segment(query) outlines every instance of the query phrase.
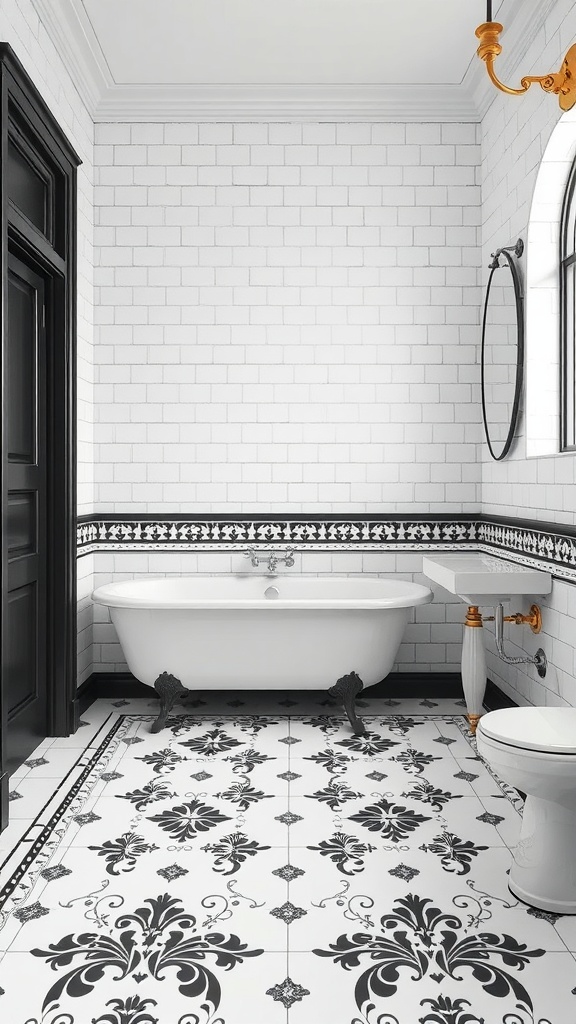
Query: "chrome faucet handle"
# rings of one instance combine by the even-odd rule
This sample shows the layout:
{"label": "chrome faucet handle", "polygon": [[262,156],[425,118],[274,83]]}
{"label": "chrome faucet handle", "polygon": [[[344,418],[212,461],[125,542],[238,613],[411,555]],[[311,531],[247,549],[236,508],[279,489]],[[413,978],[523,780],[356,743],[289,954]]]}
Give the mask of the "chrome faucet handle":
{"label": "chrome faucet handle", "polygon": [[250,547],[244,553],[244,557],[250,559],[252,567],[258,567],[259,563],[259,559],[254,548]]}
{"label": "chrome faucet handle", "polygon": [[289,567],[293,566],[295,564],[294,553],[295,555],[295,550],[293,546],[287,546],[285,552],[284,561],[286,566]]}

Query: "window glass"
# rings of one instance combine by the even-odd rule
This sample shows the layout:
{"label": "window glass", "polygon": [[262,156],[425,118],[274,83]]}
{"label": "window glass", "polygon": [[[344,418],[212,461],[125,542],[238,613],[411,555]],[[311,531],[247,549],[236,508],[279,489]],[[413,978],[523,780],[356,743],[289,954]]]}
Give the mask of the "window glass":
{"label": "window glass", "polygon": [[562,215],[561,234],[560,288],[561,304],[561,382],[562,386],[561,403],[561,450],[569,450],[576,449],[576,253],[576,163],[572,169],[566,191]]}
{"label": "window glass", "polygon": [[42,177],[13,142],[9,140],[8,149],[7,174],[7,187],[8,197],[14,204],[43,234],[47,234],[47,217],[48,189],[46,180]]}

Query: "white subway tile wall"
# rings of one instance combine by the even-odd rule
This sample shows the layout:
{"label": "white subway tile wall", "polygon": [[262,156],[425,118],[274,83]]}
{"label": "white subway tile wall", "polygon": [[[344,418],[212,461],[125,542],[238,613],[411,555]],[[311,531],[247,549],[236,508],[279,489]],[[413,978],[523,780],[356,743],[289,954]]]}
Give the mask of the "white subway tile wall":
{"label": "white subway tile wall", "polygon": [[[535,181],[542,155],[561,114],[557,101],[534,86],[526,96],[517,100],[495,93],[495,98],[482,123],[482,251],[483,283],[487,279],[490,254],[496,246],[513,244],[519,236],[526,240]],[[509,458],[500,463],[490,460],[486,448],[482,446],[482,507],[485,512],[528,519],[576,525],[576,460],[571,455],[554,458],[526,458],[525,424],[522,416],[517,435],[517,439]],[[545,69],[558,67],[567,47],[576,37],[576,4],[571,0],[559,0],[522,62],[522,74],[533,74],[535,68]],[[555,361],[557,345],[556,338],[550,338],[551,361]],[[529,256],[528,249],[520,263],[523,273]]]}
{"label": "white subway tile wall", "polygon": [[[479,311],[489,252],[526,234],[537,164],[560,114],[556,102],[535,88],[521,101],[496,94],[483,124],[98,124],[96,128],[31,3],[4,0],[0,9],[0,36],[12,45],[79,154],[78,367],[78,503],[80,512],[397,511],[477,511],[524,518],[576,525],[575,457],[526,459],[523,423],[510,459],[494,464],[481,444],[478,376]],[[544,632],[538,637],[510,627],[512,654],[544,646],[551,665],[546,679],[496,660],[489,637],[489,675],[519,702],[576,704],[574,627],[576,588],[557,581],[544,601]],[[226,555],[87,555],[79,560],[79,683],[93,670],[124,667],[112,627],[93,617],[89,594],[93,584],[137,575],[227,571]],[[461,605],[439,589],[435,603],[419,610],[399,654],[399,670],[454,669],[459,665]],[[365,572],[419,579],[419,555],[306,553],[300,567],[305,573]],[[576,3],[558,0],[522,63],[522,74],[554,69],[576,36]]]}
{"label": "white subway tile wall", "polygon": [[478,284],[480,207],[478,126],[471,124],[113,124],[96,124],[95,167],[96,318],[95,353],[95,497],[98,512],[370,511],[471,511],[479,506]]}
{"label": "white subway tile wall", "polygon": [[[67,68],[61,59],[38,16],[33,3],[3,0],[0,4],[0,39],[10,44],[57,120],[82,162],[78,170],[78,202],[77,209],[78,231],[77,290],[77,363],[78,461],[77,465],[78,485],[77,503],[80,515],[93,511],[94,494],[93,411],[93,181],[93,139],[94,127],[91,116],[81,99]],[[81,636],[79,645],[78,678],[80,683],[91,672],[90,658],[82,644],[85,639]],[[86,614],[79,596],[79,628],[81,635],[85,630]],[[80,592],[86,567],[79,564]]]}
{"label": "white subway tile wall", "polygon": [[[528,95],[517,100],[495,93],[494,100],[482,123],[482,264],[485,283],[490,254],[496,247],[514,243],[519,236],[526,240],[533,192],[539,164],[551,134],[561,115],[557,101],[533,85]],[[549,671],[542,681],[533,667],[507,666],[496,657],[492,637],[489,641],[488,671],[491,677],[519,703],[576,705],[576,641],[575,637],[576,587],[556,580],[551,595],[539,601],[543,609],[543,633],[534,637],[527,628],[508,627],[510,652],[517,656],[543,648],[549,660]],[[526,459],[525,421],[522,416],[514,446],[509,457],[500,463],[490,460],[486,447],[482,445],[482,510],[489,514],[576,525],[576,458],[572,455]],[[576,4],[571,0],[558,0],[514,75],[540,74],[559,68],[564,53],[576,38]],[[550,337],[551,363],[556,359],[557,339]],[[524,273],[529,249],[520,263]]]}

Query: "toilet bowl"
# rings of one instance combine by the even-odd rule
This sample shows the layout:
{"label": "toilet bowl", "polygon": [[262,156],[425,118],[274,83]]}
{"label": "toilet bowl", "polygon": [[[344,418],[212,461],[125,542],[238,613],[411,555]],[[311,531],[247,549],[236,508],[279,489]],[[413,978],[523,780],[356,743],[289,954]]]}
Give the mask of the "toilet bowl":
{"label": "toilet bowl", "polygon": [[545,911],[563,914],[576,914],[576,708],[536,707],[516,707],[489,712],[480,719],[476,735],[478,752],[494,770],[497,776],[526,795],[521,832],[509,876],[509,887],[513,894],[528,904]]}

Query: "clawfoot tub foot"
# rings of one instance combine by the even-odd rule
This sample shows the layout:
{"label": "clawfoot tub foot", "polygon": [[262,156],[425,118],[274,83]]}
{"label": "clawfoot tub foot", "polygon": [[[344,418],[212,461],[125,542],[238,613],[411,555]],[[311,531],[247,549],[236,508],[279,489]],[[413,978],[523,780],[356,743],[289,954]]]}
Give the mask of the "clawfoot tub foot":
{"label": "clawfoot tub foot", "polygon": [[355,735],[362,735],[366,733],[366,729],[364,723],[357,717],[355,707],[355,698],[363,690],[363,682],[355,671],[336,680],[336,684],[328,690],[329,695],[341,701]]}
{"label": "clawfoot tub foot", "polygon": [[154,683],[154,687],[160,698],[160,709],[158,717],[151,726],[151,733],[158,733],[164,726],[168,716],[177,698],[189,692],[177,678],[166,672],[162,672],[157,678]]}

